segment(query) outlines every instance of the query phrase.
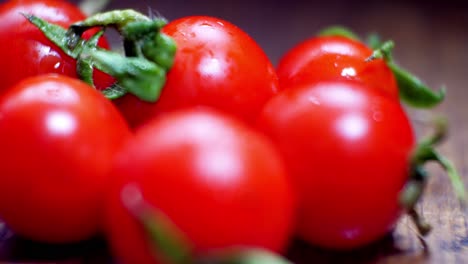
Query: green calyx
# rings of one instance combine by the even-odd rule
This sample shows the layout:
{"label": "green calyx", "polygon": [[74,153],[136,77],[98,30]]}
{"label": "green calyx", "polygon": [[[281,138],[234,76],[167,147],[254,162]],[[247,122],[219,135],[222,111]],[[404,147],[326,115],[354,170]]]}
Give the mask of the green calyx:
{"label": "green calyx", "polygon": [[291,264],[289,261],[269,251],[262,249],[243,247],[231,247],[215,250],[203,255],[198,255],[194,252],[194,248],[191,244],[188,239],[164,213],[146,202],[139,187],[133,184],[129,184],[123,187],[121,194],[121,200],[123,205],[130,214],[139,224],[146,235],[149,247],[154,254],[154,257],[164,263],[183,264]]}
{"label": "green calyx", "polygon": [[318,36],[324,36],[322,37],[329,36],[339,36],[359,41],[359,37],[353,32],[347,28],[340,26],[336,25],[338,26],[331,26],[324,29],[320,31],[317,35]]}
{"label": "green calyx", "polygon": [[431,108],[436,106],[442,102],[445,98],[445,88],[442,88],[438,91],[434,91],[428,87],[418,78],[396,64],[393,60],[391,53],[394,46],[394,41],[388,41],[381,44],[379,48],[375,49],[372,55],[366,61],[371,61],[375,59],[384,59],[389,67],[392,71],[396,79],[399,90],[400,97],[403,102],[415,108]]}
{"label": "green calyx", "polygon": [[134,219],[139,223],[146,235],[149,247],[152,251],[155,258],[163,261],[163,263],[184,264],[188,264],[193,263],[193,251],[190,244],[184,235],[171,221],[165,214],[150,205],[145,201],[142,193],[139,187],[134,185],[125,185],[121,194],[121,200],[123,205]]}
{"label": "green calyx", "polygon": [[436,162],[445,170],[448,176],[455,194],[463,208],[466,204],[466,193],[464,184],[453,163],[436,150],[435,146],[440,143],[445,139],[447,132],[447,122],[445,118],[438,117],[433,120],[433,124],[435,130],[433,134],[420,141],[412,154],[410,162],[410,176],[403,190],[400,195],[400,203],[404,209],[405,208],[412,219],[421,235],[425,235],[430,232],[431,227],[426,223],[421,215],[419,215],[415,209],[416,204],[420,200],[428,180],[428,175],[424,167],[424,165],[431,161]]}
{"label": "green calyx", "polygon": [[[374,49],[373,54],[365,61],[371,61],[377,59],[383,59],[394,74],[398,86],[400,99],[406,104],[412,107],[419,108],[432,108],[440,104],[445,98],[445,88],[435,91],[428,87],[418,78],[406,70],[396,64],[393,60],[391,53],[394,46],[394,41],[381,42],[379,36],[376,34],[371,34],[367,40],[369,47]],[[360,38],[353,32],[345,27],[337,26],[332,26],[319,32],[318,36],[341,36],[360,41]]]}
{"label": "green calyx", "polygon": [[[152,19],[133,10],[128,9],[99,13],[72,25],[68,29],[52,24],[32,15],[24,15],[28,20],[44,33],[47,38],[60,48],[63,52],[77,61],[77,75],[84,81],[94,87],[93,74],[95,68],[114,77],[118,81],[110,87],[106,88],[102,92],[108,99],[115,99],[130,93],[147,102],[154,102],[158,100],[162,89],[166,81],[166,76],[175,61],[176,45],[173,39],[161,32],[162,27],[167,24],[166,20],[158,18]],[[114,28],[122,37],[125,51],[124,55],[98,47],[97,42],[107,28]],[[93,28],[101,29],[88,40],[82,38],[82,33]]]}
{"label": "green calyx", "polygon": [[203,256],[197,260],[196,264],[257,264],[292,264],[289,261],[269,251],[262,249],[248,248],[244,248],[236,247],[213,252],[209,255]]}

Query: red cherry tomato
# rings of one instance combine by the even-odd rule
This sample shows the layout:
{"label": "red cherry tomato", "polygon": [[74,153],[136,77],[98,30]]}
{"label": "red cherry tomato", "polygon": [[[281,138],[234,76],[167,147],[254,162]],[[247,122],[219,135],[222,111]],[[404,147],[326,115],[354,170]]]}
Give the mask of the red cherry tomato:
{"label": "red cherry tomato", "polygon": [[289,50],[280,60],[277,70],[278,78],[279,76],[280,87],[289,87],[296,84],[305,83],[314,83],[326,80],[351,80],[360,81],[366,84],[370,87],[376,87],[392,98],[398,99],[398,89],[395,78],[391,70],[382,59],[373,60],[368,62],[365,60],[372,55],[372,50],[359,41],[340,36],[326,36],[322,37],[316,37],[306,40]]}
{"label": "red cherry tomato", "polygon": [[122,204],[122,191],[128,184],[139,187],[144,199],[152,206],[164,212],[185,235],[195,248],[196,253],[202,254],[212,250],[232,246],[253,246],[278,251],[284,250],[292,230],[294,207],[294,200],[282,161],[273,146],[266,138],[235,120],[213,111],[197,109],[187,109],[170,113],[148,123],[136,132],[136,137],[125,146],[117,157],[112,176],[117,181],[109,196],[106,213],[109,239],[116,255],[124,263],[157,263],[152,256],[143,227],[133,218]]}
{"label": "red cherry tomato", "polygon": [[144,103],[133,96],[129,95],[117,100],[117,104],[132,126],[136,127],[157,114],[191,106],[202,105],[214,107],[252,123],[266,101],[278,91],[278,80],[273,66],[263,51],[253,39],[236,26],[226,21],[212,17],[196,16],[182,18],[171,22],[162,30],[176,41],[177,47],[175,62],[169,73],[159,101],[155,104]]}
{"label": "red cherry tomato", "polygon": [[66,242],[74,242],[94,236],[100,227],[101,197],[107,184],[107,177],[113,156],[122,144],[131,134],[125,121],[114,106],[98,92],[81,81],[60,75],[43,75],[25,79],[5,92],[0,98],[0,216],[15,233],[34,240],[57,243]]}
{"label": "red cherry tomato", "polygon": [[410,155],[414,145],[414,139],[411,125],[404,111],[398,102],[380,94],[360,83],[345,81],[335,81],[289,87],[268,102],[258,120],[258,127],[272,138],[283,155],[291,177],[298,193],[300,209],[297,234],[305,240],[320,246],[339,249],[348,249],[358,247],[374,241],[383,236],[392,228],[400,215],[399,194],[408,177]]}
{"label": "red cherry tomato", "polygon": [[[11,0],[0,4],[0,56],[2,59],[0,66],[0,71],[2,75],[2,81],[0,85],[0,91],[3,91],[23,79],[29,77],[47,73],[53,73],[62,74],[76,78],[76,65],[75,60],[65,54],[44,36],[34,25],[30,24],[26,18],[21,14],[33,14],[49,22],[59,25],[63,27],[67,27],[74,22],[85,19],[85,15],[75,6],[65,1],[53,0]],[[110,76],[95,70],[95,82],[97,87],[104,88],[111,84],[113,80]],[[106,40],[101,38],[99,45],[105,48],[109,48]],[[89,37],[93,31],[85,33],[84,38]]]}

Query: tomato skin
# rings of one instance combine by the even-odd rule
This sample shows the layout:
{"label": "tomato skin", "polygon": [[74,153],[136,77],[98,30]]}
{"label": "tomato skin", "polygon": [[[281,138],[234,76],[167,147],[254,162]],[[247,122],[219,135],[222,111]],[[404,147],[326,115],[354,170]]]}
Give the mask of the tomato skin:
{"label": "tomato skin", "polygon": [[362,246],[379,239],[392,229],[400,215],[399,194],[408,177],[410,154],[415,143],[411,125],[399,103],[368,88],[359,83],[347,81],[334,81],[288,87],[268,102],[258,120],[258,127],[272,139],[282,153],[299,197],[298,235],[306,241],[322,247],[338,249],[350,249]]}
{"label": "tomato skin", "polygon": [[[67,27],[74,22],[82,20],[86,18],[84,14],[75,6],[65,1],[47,0],[11,0],[4,3],[0,4],[0,39],[0,56],[2,59],[0,66],[0,72],[2,75],[2,81],[0,85],[0,92],[1,92],[25,78],[42,74],[53,73],[61,74],[77,78],[75,60],[69,57],[45,37],[42,32],[33,25],[29,23],[21,13],[28,14],[33,14],[49,22],[59,25],[63,27]],[[111,77],[99,71],[94,71],[94,77],[96,86],[100,88],[105,88],[114,81]],[[98,45],[104,48],[110,48],[105,38],[101,38]],[[94,31],[89,31],[84,34],[85,38],[89,37]]]}
{"label": "tomato skin", "polygon": [[378,87],[379,90],[391,97],[398,100],[398,87],[394,76],[391,70],[382,59],[377,59],[366,63],[366,59],[370,57],[373,51],[366,46],[361,42],[340,36],[323,36],[308,39],[300,43],[285,53],[278,64],[277,71],[280,87],[290,87],[297,84],[306,83],[314,83],[326,80],[351,80],[363,82],[370,87]]}
{"label": "tomato skin", "polygon": [[233,119],[213,110],[201,109],[186,109],[173,112],[151,121],[137,131],[134,140],[124,147],[117,158],[112,176],[116,181],[109,195],[106,212],[107,218],[108,236],[115,254],[124,263],[157,263],[151,256],[142,228],[123,206],[120,197],[124,186],[130,184],[140,188],[144,198],[148,203],[164,212],[186,236],[194,246],[196,253],[202,254],[214,249],[237,245],[262,247],[276,251],[283,251],[292,231],[293,217],[295,210],[294,199],[282,161],[271,143],[263,136]]}
{"label": "tomato skin", "polygon": [[80,241],[96,234],[101,224],[101,201],[113,157],[117,150],[131,135],[130,131],[125,121],[114,106],[98,92],[81,81],[60,75],[43,75],[25,79],[4,93],[0,98],[0,157],[0,216],[15,233],[34,240],[55,243],[64,243]]}
{"label": "tomato skin", "polygon": [[248,122],[252,122],[266,101],[278,91],[278,80],[274,68],[264,52],[252,38],[236,26],[228,22],[217,18],[204,16],[192,16],[178,19],[171,22],[163,28],[163,32],[173,38],[177,45],[177,50],[174,64],[167,76],[167,82],[163,89],[161,96],[156,104],[145,103],[130,95],[118,100],[117,104],[132,127],[136,127],[159,114],[187,107],[201,105],[214,107],[236,116]]}

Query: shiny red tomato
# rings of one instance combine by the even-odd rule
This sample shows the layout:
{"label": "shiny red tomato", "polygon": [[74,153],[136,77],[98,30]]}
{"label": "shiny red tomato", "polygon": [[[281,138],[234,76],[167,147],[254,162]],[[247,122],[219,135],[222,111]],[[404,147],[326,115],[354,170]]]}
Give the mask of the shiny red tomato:
{"label": "shiny red tomato", "polygon": [[371,87],[377,88],[393,98],[398,99],[398,89],[395,78],[391,70],[382,59],[377,59],[366,63],[366,59],[372,55],[372,50],[360,42],[352,39],[340,36],[324,36],[322,37],[316,37],[303,41],[291,49],[281,58],[277,68],[277,72],[279,79],[280,87],[289,87],[292,85],[303,83],[314,83],[326,80],[351,80],[360,81]]}
{"label": "shiny red tomato", "polygon": [[148,245],[148,240],[142,227],[122,204],[122,194],[126,186],[135,186],[140,189],[144,200],[152,206],[164,212],[185,235],[194,247],[197,254],[202,254],[212,250],[232,246],[254,246],[277,251],[283,251],[291,234],[295,209],[293,196],[282,161],[272,144],[263,136],[237,121],[212,110],[195,109],[191,108],[170,113],[148,123],[136,132],[136,137],[125,146],[117,157],[112,176],[117,181],[109,196],[106,213],[109,239],[116,256],[125,263],[159,263],[154,260]]}
{"label": "shiny red tomato", "polygon": [[309,242],[324,247],[340,249],[349,249],[365,245],[378,239],[391,230],[400,215],[399,194],[409,175],[409,159],[415,143],[412,128],[405,112],[397,101],[382,95],[360,83],[348,81],[334,81],[288,87],[267,103],[258,121],[259,128],[271,137],[283,155],[291,177],[299,196],[298,235]]}
{"label": "shiny red tomato", "polygon": [[[0,85],[0,91],[3,91],[23,79],[27,77],[48,73],[56,73],[76,77],[76,62],[65,54],[45,37],[36,27],[28,22],[28,20],[20,13],[29,14],[33,14],[47,21],[66,27],[75,22],[85,19],[85,15],[75,6],[65,1],[55,0],[11,0],[0,4],[0,56],[2,59],[0,66],[0,71],[2,75],[2,81]],[[95,82],[97,87],[104,88],[111,84],[113,79],[101,72],[95,70]],[[103,37],[98,44],[103,47],[108,48],[106,40]],[[88,32],[83,37],[88,37],[92,34]]]}
{"label": "shiny red tomato", "polygon": [[131,134],[126,123],[112,103],[91,87],[78,80],[59,75],[43,75],[25,79],[5,92],[0,98],[0,216],[15,233],[34,240],[57,243],[62,242],[74,242],[94,236],[100,227],[101,197],[107,184],[107,178],[113,156],[122,144]]}
{"label": "shiny red tomato", "polygon": [[131,125],[135,127],[158,114],[190,106],[203,105],[214,107],[252,123],[266,101],[278,91],[278,81],[274,68],[264,52],[252,38],[236,26],[228,22],[217,18],[201,16],[183,18],[170,22],[162,31],[173,38],[178,46],[174,64],[169,73],[159,101],[154,104],[145,103],[130,95],[117,100],[117,104]]}

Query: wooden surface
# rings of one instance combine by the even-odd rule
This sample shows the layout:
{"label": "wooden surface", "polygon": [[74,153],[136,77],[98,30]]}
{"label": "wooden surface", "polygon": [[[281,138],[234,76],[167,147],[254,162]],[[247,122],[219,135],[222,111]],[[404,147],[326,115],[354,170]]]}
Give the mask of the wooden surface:
{"label": "wooden surface", "polygon": [[[431,86],[438,87],[444,85],[448,88],[446,101],[433,112],[446,115],[450,122],[450,137],[440,148],[445,155],[454,161],[464,178],[464,182],[468,184],[468,159],[466,150],[468,146],[468,10],[463,3],[448,1],[429,5],[422,1],[396,1],[386,4],[370,1],[365,1],[358,4],[353,1],[328,0],[324,3],[317,1],[255,1],[154,1],[146,0],[136,4],[129,1],[114,2],[113,7],[131,7],[146,11],[149,7],[170,19],[193,14],[204,14],[217,16],[237,24],[255,38],[265,50],[275,64],[278,60],[281,54],[301,40],[313,35],[320,28],[334,24],[344,24],[363,34],[370,32],[379,32],[383,38],[396,40],[395,56],[398,62],[418,75]],[[430,166],[432,177],[423,201],[419,204],[419,208],[434,228],[433,232],[425,239],[427,250],[423,248],[412,225],[407,218],[402,218],[395,231],[384,239],[366,248],[352,252],[331,252],[312,247],[296,241],[290,250],[289,257],[297,263],[468,263],[468,226],[466,214],[462,212],[452,194],[448,180],[441,169],[436,166]],[[104,242],[98,239],[76,246],[62,246],[58,247],[35,244],[12,236],[4,231],[0,245],[0,260],[13,260],[20,263],[40,259],[48,263],[110,263]],[[410,111],[412,117],[417,116],[418,112]],[[423,134],[423,128],[417,128]]]}

